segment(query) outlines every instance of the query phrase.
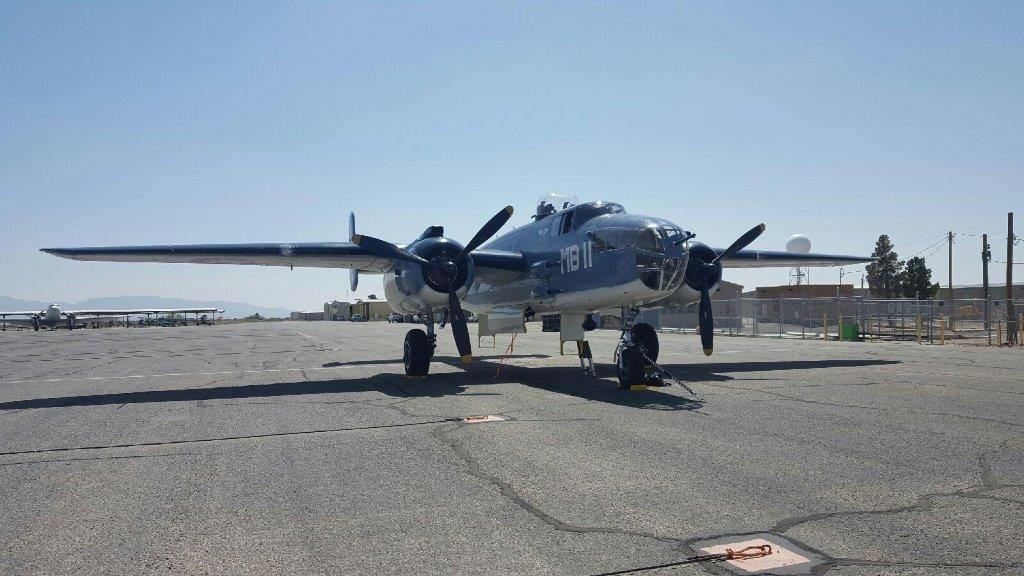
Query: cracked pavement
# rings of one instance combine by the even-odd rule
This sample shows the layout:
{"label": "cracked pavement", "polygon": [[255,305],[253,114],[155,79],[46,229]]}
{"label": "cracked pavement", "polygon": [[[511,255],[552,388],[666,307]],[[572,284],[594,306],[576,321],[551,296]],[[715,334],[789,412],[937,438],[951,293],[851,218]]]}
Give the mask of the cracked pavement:
{"label": "cracked pavement", "polygon": [[[696,553],[692,543],[732,534],[771,533],[790,540],[827,560],[815,572],[843,575],[1024,575],[1024,352],[1019,350],[720,337],[715,357],[706,359],[694,335],[662,334],[662,363],[703,397],[703,403],[688,402],[679,387],[628,393],[617,389],[610,363],[617,332],[590,333],[600,379],[582,377],[575,356],[559,357],[557,337],[532,324],[496,377],[507,336],[476,352],[480,360],[465,368],[459,363],[448,330],[442,330],[431,376],[423,381],[404,378],[399,354],[407,325],[284,322],[196,327],[0,333],[0,574],[214,574],[463,573],[597,574],[674,563]],[[638,572],[648,574],[726,574],[721,565],[704,564]],[[502,414],[506,421],[468,425],[459,419],[478,414]]]}

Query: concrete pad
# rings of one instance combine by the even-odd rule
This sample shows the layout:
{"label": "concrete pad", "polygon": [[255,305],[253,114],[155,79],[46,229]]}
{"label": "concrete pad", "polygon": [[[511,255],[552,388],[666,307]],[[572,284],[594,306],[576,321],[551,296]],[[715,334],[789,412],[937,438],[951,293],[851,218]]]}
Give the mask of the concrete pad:
{"label": "concrete pad", "polygon": [[771,554],[749,558],[729,559],[723,563],[731,572],[742,575],[759,574],[792,575],[811,574],[814,568],[826,561],[820,556],[804,549],[796,544],[776,535],[763,533],[759,534],[729,536],[703,541],[695,542],[691,544],[705,554],[723,554],[729,551],[740,552],[752,547],[770,546]]}

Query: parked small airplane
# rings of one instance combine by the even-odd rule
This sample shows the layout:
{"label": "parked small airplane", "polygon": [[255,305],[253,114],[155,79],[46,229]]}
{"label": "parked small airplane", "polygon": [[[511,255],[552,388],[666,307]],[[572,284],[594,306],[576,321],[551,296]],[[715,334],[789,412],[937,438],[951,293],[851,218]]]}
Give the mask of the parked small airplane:
{"label": "parked small airplane", "polygon": [[[71,329],[103,321],[110,321],[116,318],[136,315],[167,314],[196,314],[198,319],[198,314],[211,314],[223,311],[212,308],[147,309],[104,310],[62,310],[58,304],[51,304],[42,311],[0,311],[0,325],[6,330],[6,324],[30,326],[37,332],[41,327],[53,329],[64,327]],[[11,316],[21,316],[26,318],[8,318]]]}
{"label": "parked small airplane", "polygon": [[397,313],[420,315],[426,329],[411,329],[405,337],[403,357],[407,376],[426,376],[436,343],[435,322],[450,323],[459,354],[465,363],[473,359],[464,306],[477,314],[490,333],[525,331],[524,319],[543,312],[560,314],[562,341],[584,341],[584,332],[596,328],[593,312],[614,307],[620,309],[623,329],[616,360],[620,385],[629,386],[659,379],[657,332],[648,324],[635,322],[641,309],[699,302],[699,327],[703,349],[709,356],[713,350],[713,321],[710,294],[716,290],[725,267],[781,267],[836,266],[872,261],[870,257],[745,250],[766,228],[761,223],[722,250],[694,241],[696,235],[662,218],[627,214],[620,204],[608,202],[573,203],[553,195],[542,199],[531,222],[486,243],[514,214],[511,205],[496,213],[465,246],[445,236],[442,226],[431,226],[409,244],[401,245],[356,233],[354,213],[349,215],[349,242],[262,244],[177,245],[41,249],[47,253],[74,260],[133,262],[156,262],[349,268],[351,289],[355,291],[360,273],[385,273],[384,288],[388,303]]}

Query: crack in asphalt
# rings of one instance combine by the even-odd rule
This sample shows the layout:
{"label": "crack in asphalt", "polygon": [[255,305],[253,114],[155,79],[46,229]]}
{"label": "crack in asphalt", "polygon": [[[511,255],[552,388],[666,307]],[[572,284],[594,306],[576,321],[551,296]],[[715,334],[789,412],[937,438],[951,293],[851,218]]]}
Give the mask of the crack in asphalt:
{"label": "crack in asphalt", "polygon": [[[911,512],[926,512],[934,509],[935,502],[944,498],[974,498],[999,501],[1024,507],[1024,503],[985,494],[999,489],[1024,487],[1024,484],[1007,484],[996,482],[988,457],[1008,448],[1009,443],[1022,438],[1008,438],[997,448],[979,454],[980,483],[971,489],[932,493],[921,495],[911,504],[887,509],[846,511],[813,514],[781,520],[765,532],[784,537],[801,547],[813,551],[826,561],[814,570],[813,574],[824,574],[832,568],[840,566],[916,567],[927,568],[1015,568],[1024,565],[1019,562],[1001,563],[992,561],[947,563],[939,562],[917,562],[901,560],[872,560],[831,556],[784,534],[798,526],[813,522],[848,516],[880,516]],[[484,472],[479,461],[455,434],[466,427],[465,422],[455,426],[438,425],[432,430],[431,435],[448,445],[464,464],[469,475],[497,489],[501,495],[516,506],[555,530],[581,534],[607,534],[654,540],[672,546],[685,553],[697,553],[693,543],[734,535],[747,536],[754,532],[707,535],[684,539],[646,532],[606,527],[574,525],[554,517],[524,498],[508,483],[493,475]],[[721,573],[715,567],[703,566],[714,573]],[[645,571],[651,568],[634,568],[634,571]]]}
{"label": "crack in asphalt", "polygon": [[579,534],[607,534],[654,540],[671,546],[688,555],[694,551],[685,540],[653,533],[606,527],[574,525],[556,518],[525,499],[508,483],[497,477],[483,471],[479,461],[465,445],[464,441],[454,437],[455,433],[470,425],[462,423],[455,426],[435,426],[430,435],[449,446],[459,459],[465,464],[467,474],[497,489],[501,495],[516,506],[555,530]]}
{"label": "crack in asphalt", "polygon": [[172,454],[134,455],[104,456],[98,457],[57,459],[41,460],[33,460],[20,462],[0,463],[2,467],[52,463],[80,462],[131,459],[172,458],[170,457],[193,456],[198,456],[198,453],[170,453]]}
{"label": "crack in asphalt", "polygon": [[[742,391],[760,393],[796,402],[835,407],[892,412],[890,408],[883,407],[836,403],[802,398],[780,393],[773,390],[757,388],[751,388],[734,386],[718,383],[716,387]],[[948,417],[997,424],[1015,428],[1024,427],[1024,423],[1020,423],[991,418],[952,413],[941,412],[915,411],[911,410],[905,412],[924,415]]]}
{"label": "crack in asphalt", "polygon": [[[766,532],[782,536],[788,531],[804,524],[848,516],[866,516],[870,517],[906,513],[928,512],[934,510],[935,502],[947,498],[954,498],[996,500],[1024,507],[1023,502],[986,495],[987,492],[1008,488],[1022,488],[1024,484],[1011,484],[996,482],[989,457],[1009,448],[1010,443],[1020,440],[1024,437],[1012,437],[1005,439],[997,448],[979,453],[978,460],[980,482],[972,488],[952,491],[931,493],[918,496],[912,504],[885,509],[846,511],[813,514],[785,519],[777,523]],[[822,575],[834,566],[922,567],[941,568],[975,567],[986,568],[1013,568],[1024,566],[1021,562],[1002,563],[994,562],[933,563],[892,560],[885,561],[849,558],[836,558],[805,545],[788,536],[784,536],[802,546],[814,551],[826,559],[826,563],[813,572]],[[722,537],[720,536],[700,537],[700,540]]]}
{"label": "crack in asphalt", "polygon": [[186,439],[132,443],[113,445],[106,445],[36,449],[16,451],[0,452],[0,456],[84,451],[123,448],[130,448],[223,442],[241,440],[310,435],[355,431],[419,426],[461,421],[459,418],[446,418],[429,421],[412,422],[366,426],[270,433],[231,436],[202,439]]}

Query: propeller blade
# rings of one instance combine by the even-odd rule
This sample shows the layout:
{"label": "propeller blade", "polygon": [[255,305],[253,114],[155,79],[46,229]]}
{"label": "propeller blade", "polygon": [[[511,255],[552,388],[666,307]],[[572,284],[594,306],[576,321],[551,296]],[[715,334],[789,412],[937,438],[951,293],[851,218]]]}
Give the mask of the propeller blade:
{"label": "propeller blade", "polygon": [[507,206],[487,222],[467,244],[454,260],[457,262],[488,240],[504,226],[512,216],[514,210],[512,206]]}
{"label": "propeller blade", "polygon": [[699,308],[699,325],[702,348],[706,356],[711,356],[713,352],[713,330],[714,324],[712,308],[709,292],[707,287],[701,288],[701,294]]}
{"label": "propeller blade", "polygon": [[429,263],[426,260],[408,252],[391,243],[369,236],[358,234],[353,234],[351,238],[351,242],[367,250],[376,256],[425,265]]}
{"label": "propeller blade", "polygon": [[730,257],[747,246],[759,237],[765,230],[765,225],[762,223],[748,231],[738,239],[716,258],[716,262],[719,260]]}
{"label": "propeller blade", "polygon": [[472,361],[472,353],[470,339],[466,319],[457,295],[454,291],[449,293],[449,318],[456,345],[461,359],[463,363],[468,363]]}

